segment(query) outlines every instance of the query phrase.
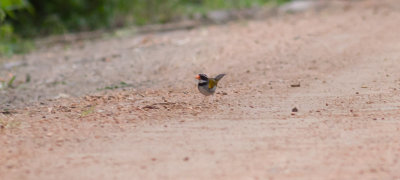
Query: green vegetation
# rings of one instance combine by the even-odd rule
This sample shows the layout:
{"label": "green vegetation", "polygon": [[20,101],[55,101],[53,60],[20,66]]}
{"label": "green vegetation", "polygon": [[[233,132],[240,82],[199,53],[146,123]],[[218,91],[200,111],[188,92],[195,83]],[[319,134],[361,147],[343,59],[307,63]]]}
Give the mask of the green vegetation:
{"label": "green vegetation", "polygon": [[81,117],[84,117],[89,115],[93,113],[94,113],[95,109],[95,107],[93,106],[92,106],[88,107],[88,108],[83,110],[81,113]]}
{"label": "green vegetation", "polygon": [[107,90],[111,90],[121,88],[132,87],[132,84],[128,84],[122,81],[121,80],[120,85],[114,85],[106,86],[103,88],[97,88],[98,91]]}
{"label": "green vegetation", "polygon": [[7,86],[11,88],[13,87],[13,83],[16,77],[17,76],[14,76],[8,81]]}
{"label": "green vegetation", "polygon": [[36,0],[0,0],[0,55],[9,55],[15,53],[22,53],[32,48],[32,42],[21,40],[52,34],[59,34],[68,32],[87,31],[102,28],[108,29],[130,25],[141,25],[155,23],[163,23],[172,21],[178,19],[183,16],[192,17],[196,14],[203,14],[210,10],[244,8],[256,6],[261,6],[270,3],[281,4],[290,0],[54,0],[50,1]]}
{"label": "green vegetation", "polygon": [[14,30],[14,26],[11,21],[12,20],[16,21],[17,19],[16,13],[21,10],[24,10],[28,12],[33,12],[33,9],[26,0],[1,0],[0,3],[0,55],[11,55],[15,53],[23,53],[27,51],[33,47],[29,41],[23,40],[20,37]]}

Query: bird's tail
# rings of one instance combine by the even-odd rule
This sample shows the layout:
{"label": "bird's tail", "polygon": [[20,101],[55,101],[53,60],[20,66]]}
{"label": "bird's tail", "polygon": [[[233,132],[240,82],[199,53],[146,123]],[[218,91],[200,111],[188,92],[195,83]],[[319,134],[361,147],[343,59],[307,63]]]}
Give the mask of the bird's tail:
{"label": "bird's tail", "polygon": [[225,76],[225,74],[220,74],[218,75],[214,78],[217,82]]}

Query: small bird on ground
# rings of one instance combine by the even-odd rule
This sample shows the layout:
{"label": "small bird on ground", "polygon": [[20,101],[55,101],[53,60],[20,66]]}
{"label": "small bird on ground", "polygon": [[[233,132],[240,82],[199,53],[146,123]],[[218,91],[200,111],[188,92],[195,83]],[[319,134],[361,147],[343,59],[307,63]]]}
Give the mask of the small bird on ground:
{"label": "small bird on ground", "polygon": [[212,95],[214,94],[218,84],[219,80],[223,78],[226,75],[224,74],[220,74],[218,75],[214,78],[208,78],[206,74],[198,74],[195,78],[199,80],[198,84],[198,88],[201,93],[206,96]]}

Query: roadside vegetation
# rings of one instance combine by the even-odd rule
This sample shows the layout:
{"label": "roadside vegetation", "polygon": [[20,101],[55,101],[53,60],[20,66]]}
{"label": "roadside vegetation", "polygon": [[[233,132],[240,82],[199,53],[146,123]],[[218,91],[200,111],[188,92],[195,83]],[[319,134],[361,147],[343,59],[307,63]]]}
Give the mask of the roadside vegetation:
{"label": "roadside vegetation", "polygon": [[55,34],[60,34],[73,32],[88,31],[99,29],[110,29],[132,25],[140,25],[166,23],[180,19],[183,17],[190,18],[196,15],[203,15],[208,11],[224,9],[237,9],[246,8],[271,4],[278,5],[291,0],[54,0],[50,1],[34,0],[0,0],[0,56],[9,56],[16,53],[23,53],[28,51],[33,48],[33,44],[29,39]]}

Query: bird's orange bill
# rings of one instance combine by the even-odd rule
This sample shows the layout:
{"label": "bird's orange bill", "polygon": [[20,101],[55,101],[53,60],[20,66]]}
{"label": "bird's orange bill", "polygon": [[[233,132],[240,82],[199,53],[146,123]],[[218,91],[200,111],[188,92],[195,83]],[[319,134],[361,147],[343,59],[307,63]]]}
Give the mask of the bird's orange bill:
{"label": "bird's orange bill", "polygon": [[198,75],[197,74],[196,79],[200,80],[200,75]]}

